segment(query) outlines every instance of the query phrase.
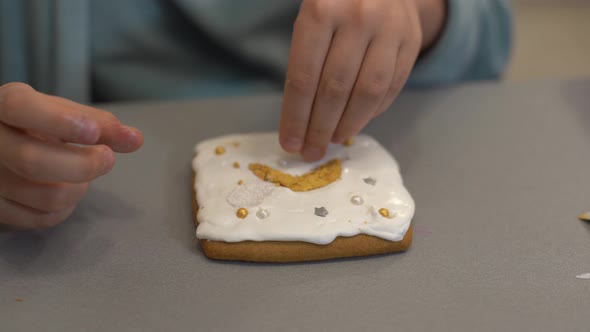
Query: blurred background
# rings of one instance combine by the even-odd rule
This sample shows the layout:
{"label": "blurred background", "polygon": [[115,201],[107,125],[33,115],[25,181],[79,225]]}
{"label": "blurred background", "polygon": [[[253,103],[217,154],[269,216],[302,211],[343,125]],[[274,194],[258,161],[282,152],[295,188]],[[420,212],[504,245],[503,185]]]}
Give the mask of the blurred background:
{"label": "blurred background", "polygon": [[590,77],[590,0],[512,0],[514,5],[515,23],[515,46],[510,68],[506,75],[506,79],[515,80],[541,79],[548,78],[565,78]]}

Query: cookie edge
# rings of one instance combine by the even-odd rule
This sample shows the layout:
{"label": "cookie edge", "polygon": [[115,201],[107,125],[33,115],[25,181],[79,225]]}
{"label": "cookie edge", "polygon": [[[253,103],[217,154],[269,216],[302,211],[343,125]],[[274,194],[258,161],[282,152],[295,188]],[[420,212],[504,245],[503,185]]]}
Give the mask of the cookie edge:
{"label": "cookie edge", "polygon": [[[253,262],[280,263],[314,261],[376,255],[407,251],[410,246],[413,238],[412,224],[401,241],[390,241],[375,236],[360,234],[350,237],[338,237],[329,244],[323,245],[300,241],[254,241],[226,242],[203,239],[199,239],[199,243],[204,253],[208,258],[216,260],[246,261]],[[195,183],[196,174],[193,169],[192,188],[192,203],[194,223],[198,227],[198,204]]]}

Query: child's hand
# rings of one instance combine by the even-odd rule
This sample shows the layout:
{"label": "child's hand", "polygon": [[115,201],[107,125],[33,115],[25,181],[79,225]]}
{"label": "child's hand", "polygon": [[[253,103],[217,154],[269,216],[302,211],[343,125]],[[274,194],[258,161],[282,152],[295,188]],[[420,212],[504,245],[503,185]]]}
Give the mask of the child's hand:
{"label": "child's hand", "polygon": [[301,152],[305,161],[314,161],[323,157],[330,142],[341,143],[358,132],[373,118],[388,109],[404,85],[420,51],[422,43],[422,32],[416,0],[304,0],[294,26],[285,87],[280,129],[280,141],[284,149],[290,152]]}
{"label": "child's hand", "polygon": [[[37,92],[27,85],[20,83],[10,83],[0,87],[0,224],[17,229],[39,228],[52,226],[66,219],[86,192],[90,181],[110,171],[114,163],[114,151],[123,152],[131,152],[136,150],[143,144],[143,136],[139,131],[122,125],[112,114],[75,103],[71,101]],[[86,145],[84,147],[70,143]]]}

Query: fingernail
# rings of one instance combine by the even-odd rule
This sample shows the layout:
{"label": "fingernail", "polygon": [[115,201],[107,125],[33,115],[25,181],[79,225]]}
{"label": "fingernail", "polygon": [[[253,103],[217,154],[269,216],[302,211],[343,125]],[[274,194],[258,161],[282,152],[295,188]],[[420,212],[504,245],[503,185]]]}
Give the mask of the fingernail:
{"label": "fingernail", "polygon": [[301,139],[294,137],[287,137],[287,138],[283,140],[283,148],[289,152],[297,152],[301,151],[303,145],[303,141]]}
{"label": "fingernail", "polygon": [[323,150],[319,148],[313,146],[309,147],[308,147],[303,150],[302,155],[304,160],[310,162],[316,161],[322,158],[323,156]]}
{"label": "fingernail", "polygon": [[81,144],[93,144],[97,142],[100,134],[98,129],[98,125],[93,119],[86,118],[79,121],[77,131],[78,129],[78,136]]}
{"label": "fingernail", "polygon": [[131,149],[135,148],[141,143],[140,134],[138,130],[132,127],[131,127],[123,125],[121,127],[122,131],[125,136],[126,148]]}
{"label": "fingernail", "polygon": [[113,167],[114,166],[115,158],[113,151],[109,148],[105,146],[104,145],[102,149],[103,159],[103,174],[105,174],[109,172]]}
{"label": "fingernail", "polygon": [[137,138],[137,130],[134,129],[134,128],[124,125],[122,125],[121,128],[124,133],[129,139],[134,140]]}
{"label": "fingernail", "polygon": [[332,143],[337,144],[341,144],[345,142],[346,138],[342,137],[336,137],[332,138]]}

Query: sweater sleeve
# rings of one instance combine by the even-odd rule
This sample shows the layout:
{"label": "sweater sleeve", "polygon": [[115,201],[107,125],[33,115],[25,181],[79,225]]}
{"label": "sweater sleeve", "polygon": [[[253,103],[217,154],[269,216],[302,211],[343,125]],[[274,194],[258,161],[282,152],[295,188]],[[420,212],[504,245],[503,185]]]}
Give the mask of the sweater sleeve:
{"label": "sweater sleeve", "polygon": [[409,86],[417,87],[456,83],[467,80],[487,80],[499,78],[508,64],[512,43],[512,21],[509,0],[448,0],[448,16],[445,28],[437,44],[419,58],[408,82]]}

